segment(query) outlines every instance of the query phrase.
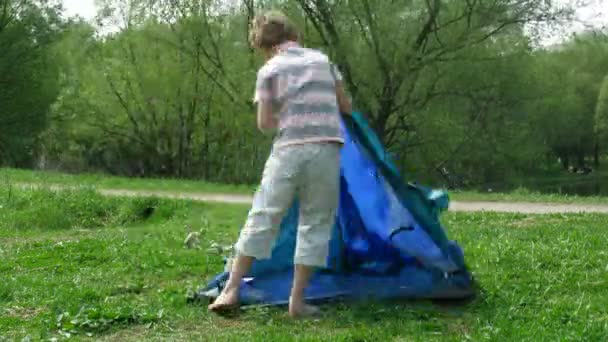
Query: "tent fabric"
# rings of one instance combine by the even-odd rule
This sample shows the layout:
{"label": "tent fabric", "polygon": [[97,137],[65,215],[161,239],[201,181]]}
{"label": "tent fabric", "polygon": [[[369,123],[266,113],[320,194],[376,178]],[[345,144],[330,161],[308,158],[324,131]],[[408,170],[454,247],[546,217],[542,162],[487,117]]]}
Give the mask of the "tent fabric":
{"label": "tent fabric", "polygon": [[[343,118],[342,127],[346,141],[341,153],[341,178],[340,203],[331,240],[327,268],[317,271],[305,293],[308,300],[315,301],[342,298],[463,298],[473,295],[472,278],[465,264],[463,251],[457,243],[449,240],[439,219],[441,212],[448,209],[449,201],[447,193],[412,183],[405,183],[395,165],[360,112]],[[248,305],[275,305],[287,303],[292,280],[293,256],[295,246],[298,216],[297,198],[281,223],[280,232],[269,260],[256,260],[247,278],[243,280],[240,297],[241,303]],[[229,274],[223,272],[215,277],[207,286],[199,291],[199,296],[211,299],[220,292]]]}

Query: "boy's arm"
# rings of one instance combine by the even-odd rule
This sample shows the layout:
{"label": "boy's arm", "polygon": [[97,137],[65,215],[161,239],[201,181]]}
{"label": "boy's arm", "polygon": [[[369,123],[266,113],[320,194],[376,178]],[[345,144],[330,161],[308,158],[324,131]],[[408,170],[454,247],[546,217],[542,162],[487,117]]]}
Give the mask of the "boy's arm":
{"label": "boy's arm", "polygon": [[254,98],[254,102],[257,103],[257,126],[260,131],[265,132],[276,128],[277,124],[274,118],[273,105],[276,93],[276,89],[274,87],[274,77],[268,74],[264,68],[258,74]]}
{"label": "boy's arm", "polygon": [[273,116],[273,110],[272,101],[265,99],[258,102],[257,117],[257,126],[259,130],[263,132],[274,129],[278,126]]}
{"label": "boy's arm", "polygon": [[336,83],[336,94],[338,102],[339,109],[341,113],[349,115],[353,114],[352,113],[352,105],[350,99],[347,97],[342,81],[340,81]]}
{"label": "boy's arm", "polygon": [[335,81],[336,96],[340,112],[344,114],[351,115],[352,111],[352,105],[350,100],[347,96],[343,82],[343,78],[340,72],[334,64],[332,63],[331,68],[332,75]]}

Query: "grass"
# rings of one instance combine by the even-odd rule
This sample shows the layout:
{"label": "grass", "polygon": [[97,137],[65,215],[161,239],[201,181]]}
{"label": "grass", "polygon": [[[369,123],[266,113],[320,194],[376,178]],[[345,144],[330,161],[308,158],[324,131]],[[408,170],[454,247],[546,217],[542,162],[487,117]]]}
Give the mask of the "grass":
{"label": "grass", "polygon": [[[235,185],[211,183],[193,180],[145,178],[132,178],[111,176],[99,174],[81,174],[75,175],[49,171],[36,171],[16,169],[0,168],[0,182],[10,183],[55,185],[70,186],[82,186],[101,189],[150,190],[162,192],[199,193],[251,194],[255,191],[257,185]],[[601,204],[608,204],[608,198],[597,196],[571,196],[560,194],[547,194],[531,191],[521,188],[510,192],[505,193],[457,191],[450,192],[450,198],[455,201],[486,201],[554,203]]]}
{"label": "grass", "polygon": [[103,174],[72,174],[50,171],[37,171],[18,169],[0,168],[0,182],[48,184],[71,186],[84,186],[102,189],[152,190],[162,191],[185,192],[222,193],[234,194],[249,193],[253,193],[256,187],[252,185],[240,185],[220,184],[194,180],[172,179],[144,178],[132,178],[126,177],[110,176]]}
{"label": "grass", "polygon": [[[450,236],[464,247],[468,262],[483,289],[476,300],[464,306],[445,306],[426,302],[335,304],[324,307],[325,317],[319,321],[291,323],[282,309],[262,309],[246,313],[236,320],[227,320],[207,314],[205,307],[186,303],[187,290],[196,288],[222,269],[222,255],[208,249],[214,244],[228,245],[235,239],[248,208],[244,206],[216,205],[174,200],[105,198],[87,189],[60,193],[48,190],[5,190],[0,191],[0,340],[20,340],[29,336],[33,340],[63,339],[108,341],[177,340],[240,341],[463,341],[510,341],[603,340],[608,334],[608,255],[606,251],[608,216],[591,214],[564,215],[478,214],[448,213],[443,219]],[[189,228],[202,231],[202,249],[186,249],[181,245]]]}
{"label": "grass", "polygon": [[450,199],[456,201],[461,201],[465,202],[470,201],[510,202],[546,203],[577,204],[595,204],[608,205],[608,198],[601,196],[580,196],[557,194],[542,193],[528,190],[524,188],[520,188],[513,191],[500,193],[490,192],[455,191],[449,193]]}

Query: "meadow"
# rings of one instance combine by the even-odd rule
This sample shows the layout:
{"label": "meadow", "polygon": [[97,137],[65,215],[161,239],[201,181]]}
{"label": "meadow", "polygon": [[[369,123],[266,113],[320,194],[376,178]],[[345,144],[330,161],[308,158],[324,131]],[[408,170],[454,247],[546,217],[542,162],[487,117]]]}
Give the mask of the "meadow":
{"label": "meadow", "polygon": [[[479,295],[468,303],[437,303],[425,301],[337,303],[324,305],[321,320],[293,322],[287,318],[284,308],[250,309],[238,318],[230,320],[207,314],[205,303],[189,303],[187,295],[223,269],[223,253],[218,246],[229,246],[234,239],[249,207],[240,205],[212,204],[154,198],[120,198],[100,196],[94,189],[54,190],[42,188],[27,190],[3,186],[0,193],[0,341],[42,340],[153,341],[189,340],[218,341],[455,341],[470,340],[515,341],[604,340],[608,335],[608,296],[608,255],[606,251],[608,216],[596,214],[540,215],[473,213],[446,213],[442,218],[450,236],[464,247],[467,261],[480,286]],[[189,230],[201,231],[201,249],[184,249],[183,240]]]}
{"label": "meadow", "polygon": [[[81,187],[110,190],[135,190],[174,193],[189,193],[241,195],[252,195],[255,191],[257,185],[239,184],[226,184],[214,183],[197,180],[189,180],[169,178],[133,178],[90,173],[73,174],[51,171],[37,171],[20,169],[0,168],[0,185],[23,185],[30,184],[66,187]],[[567,195],[551,193],[542,193],[521,187],[509,192],[449,191],[450,199],[456,201],[489,201],[512,202],[558,203],[608,204],[608,197],[598,196],[587,196]],[[566,178],[561,177],[559,181],[565,184],[573,182],[572,177]],[[607,174],[601,174],[602,178]]]}

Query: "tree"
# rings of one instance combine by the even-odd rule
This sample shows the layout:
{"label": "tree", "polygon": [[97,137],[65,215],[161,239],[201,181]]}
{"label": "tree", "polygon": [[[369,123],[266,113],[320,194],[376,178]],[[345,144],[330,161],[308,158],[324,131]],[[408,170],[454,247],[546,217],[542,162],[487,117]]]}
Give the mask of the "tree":
{"label": "tree", "polygon": [[53,45],[60,36],[62,24],[59,15],[59,8],[52,6],[45,1],[0,0],[0,76],[0,128],[0,164],[17,165],[30,165],[33,161],[35,142],[38,136],[45,128],[48,122],[49,109],[56,98],[59,90]]}
{"label": "tree", "polygon": [[[595,120],[595,132],[598,138],[598,145],[604,146],[608,146],[608,73],[604,78],[598,96],[596,108],[594,122]],[[599,146],[596,151],[595,155],[596,167],[599,163]]]}
{"label": "tree", "polygon": [[[493,43],[500,36],[522,30],[524,25],[533,21],[548,21],[555,17],[562,17],[564,13],[554,11],[549,2],[501,0],[461,1],[422,0],[385,2],[364,0],[336,1],[318,0],[312,1],[296,0],[306,19],[318,32],[324,46],[337,61],[345,75],[345,79],[358,107],[369,114],[375,128],[384,142],[390,145],[400,134],[410,134],[416,129],[411,123],[416,112],[426,107],[429,102],[437,99],[453,90],[439,87],[451,63],[471,56],[470,50]],[[508,49],[495,56],[484,56],[483,58],[500,56],[509,53]]]}
{"label": "tree", "polygon": [[570,15],[567,10],[554,10],[550,3],[528,0],[484,0],[472,1],[418,0],[373,2],[368,0],[280,0],[228,2],[217,0],[99,0],[103,8],[97,24],[118,23],[120,30],[106,36],[96,34],[88,24],[73,22],[55,50],[60,59],[60,96],[52,106],[51,127],[45,131],[43,150],[56,167],[73,170],[99,170],[126,175],[202,178],[211,181],[248,183],[257,182],[270,142],[256,131],[251,96],[256,70],[263,63],[247,44],[248,24],[256,10],[273,7],[285,10],[303,30],[305,45],[323,49],[338,63],[358,109],[365,113],[403,170],[421,181],[436,182],[445,170],[460,177],[460,186],[490,186],[518,177],[557,168],[556,159],[560,158],[565,166],[583,164],[595,151],[601,156],[599,136],[593,132],[601,119],[594,119],[601,79],[608,72],[605,46],[600,35],[586,34],[552,50],[539,50],[529,28],[539,23],[550,25]]}
{"label": "tree", "polygon": [[584,167],[587,157],[593,156],[595,163],[599,164],[600,145],[594,129],[598,95],[603,77],[608,71],[608,41],[603,37],[590,32],[579,36],[555,50],[548,51],[540,55],[538,61],[538,70],[544,70],[541,74],[542,85],[545,89],[546,95],[538,102],[534,112],[538,135],[543,136],[548,147],[562,162],[564,169],[572,165],[576,167]]}
{"label": "tree", "polygon": [[[518,95],[529,101],[521,86],[518,70],[510,70],[531,51],[534,38],[523,33],[526,27],[540,22],[551,25],[571,14],[568,9],[555,9],[550,2],[510,0],[452,1],[431,0],[393,1],[344,0],[340,1],[310,0],[276,2],[304,25],[309,45],[320,46],[327,51],[340,67],[357,108],[367,114],[376,132],[404,167],[417,164],[416,177],[433,173],[447,165],[466,177],[482,181],[485,176],[500,177],[497,171],[514,158],[513,153],[501,152],[498,144],[508,141],[508,136],[521,133],[523,112],[517,118],[509,117],[509,106],[516,104],[520,109],[524,101],[516,99]],[[481,139],[472,132],[482,132],[487,139]],[[446,103],[457,104],[458,108],[444,106]],[[507,85],[498,83],[496,78],[505,80]],[[504,123],[510,130],[505,129],[497,123]],[[494,70],[502,70],[503,74],[496,74]],[[525,156],[531,159],[535,152]],[[495,78],[486,76],[488,71]],[[440,136],[439,131],[447,132]]]}
{"label": "tree", "polygon": [[[244,31],[233,29],[247,26],[245,21],[233,14],[223,16],[213,15],[214,7],[204,5],[210,2],[156,3],[139,11],[137,6],[142,3],[113,1],[129,14],[125,29],[102,40],[89,41],[89,35],[74,34],[67,39],[66,46],[82,46],[87,55],[65,56],[75,67],[69,72],[73,86],[68,86],[56,110],[57,114],[75,116],[81,119],[66,125],[78,128],[67,128],[79,142],[72,150],[82,156],[68,159],[87,159],[90,167],[121,174],[144,176],[198,177],[211,180],[256,182],[268,141],[256,133],[251,94],[256,69],[250,67],[251,53],[245,44],[234,44],[235,41],[245,41]],[[64,134],[66,127],[56,129],[56,134]],[[54,147],[54,155],[67,147]]]}

